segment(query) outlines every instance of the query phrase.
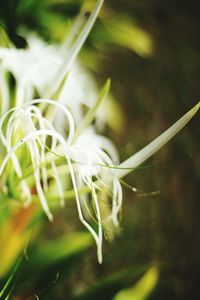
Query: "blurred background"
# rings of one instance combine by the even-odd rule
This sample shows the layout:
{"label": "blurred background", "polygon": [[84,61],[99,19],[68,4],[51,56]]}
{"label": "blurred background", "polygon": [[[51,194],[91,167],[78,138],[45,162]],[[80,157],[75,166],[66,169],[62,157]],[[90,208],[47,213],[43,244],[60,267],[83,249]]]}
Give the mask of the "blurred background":
{"label": "blurred background", "polygon": [[[34,258],[24,261],[14,288],[14,299],[61,299],[91,300],[95,299],[134,300],[150,299],[167,300],[200,299],[199,281],[200,277],[200,230],[199,213],[200,209],[199,194],[200,166],[199,141],[200,127],[198,115],[173,140],[140,168],[131,173],[125,180],[128,184],[137,188],[141,192],[135,193],[124,187],[124,199],[120,230],[116,237],[104,243],[103,254],[104,261],[100,266],[97,261],[95,245],[84,231],[77,218],[73,218],[77,214],[73,200],[67,203],[65,210],[56,212],[55,221],[52,225],[46,220],[42,220],[36,240],[29,245],[27,255]],[[200,2],[196,0],[171,0],[167,1],[157,0],[106,0],[95,26],[79,56],[80,60],[91,72],[101,86],[109,76],[112,80],[111,92],[113,96],[113,105],[120,115],[113,116],[113,110],[109,112],[111,120],[106,128],[106,133],[116,143],[122,161],[150,142],[171,125],[199,100],[200,70]],[[46,0],[10,0],[0,4],[0,15],[1,23],[12,41],[18,47],[26,47],[26,42],[20,33],[21,28],[35,31],[50,43],[62,41],[82,6],[85,11],[90,11],[94,1]],[[2,278],[2,284],[7,280],[8,274]]]}

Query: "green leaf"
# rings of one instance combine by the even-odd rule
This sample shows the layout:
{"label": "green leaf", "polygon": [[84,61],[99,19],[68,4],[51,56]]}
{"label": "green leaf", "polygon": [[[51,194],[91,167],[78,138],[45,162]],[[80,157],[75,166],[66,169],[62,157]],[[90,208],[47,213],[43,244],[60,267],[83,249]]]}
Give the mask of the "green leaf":
{"label": "green leaf", "polygon": [[135,285],[131,288],[120,291],[113,299],[114,300],[144,300],[148,297],[155,287],[158,281],[159,276],[158,275],[158,271],[157,267],[151,267]]}
{"label": "green leaf", "polygon": [[[93,243],[92,237],[89,233],[81,232],[76,232],[58,238],[51,241],[46,241],[42,240],[42,244],[37,244],[37,248],[35,247],[32,249],[27,249],[26,256],[27,258],[23,265],[23,272],[21,272],[20,280],[18,283],[18,291],[29,290],[31,293],[30,288],[34,291],[39,289],[41,290],[48,286],[48,288],[45,292],[45,294],[51,293],[54,288],[54,281],[57,276],[59,276],[59,281],[57,282],[58,286],[62,281],[62,279],[67,278],[70,274],[75,271],[77,267],[81,262],[82,256],[84,253]],[[46,299],[43,294],[42,298]],[[47,299],[49,299],[50,295]]]}
{"label": "green leaf", "polygon": [[50,265],[55,264],[60,261],[70,259],[72,256],[85,250],[92,245],[92,239],[89,233],[82,232],[75,232],[77,233],[72,233],[58,238],[51,241],[43,241],[42,245],[37,245],[37,247],[29,257],[27,264],[29,269],[33,270],[40,270],[44,269]]}
{"label": "green leaf", "polygon": [[5,31],[0,24],[0,47],[4,47],[6,48],[11,46],[11,43]]}
{"label": "green leaf", "polygon": [[144,266],[135,266],[125,270],[122,270],[111,275],[103,277],[103,278],[98,281],[85,291],[82,293],[74,297],[73,299],[78,300],[89,300],[98,299],[109,300],[121,289],[125,288],[134,282],[136,282],[142,275],[146,271],[148,267],[146,265]]}
{"label": "green leaf", "polygon": [[20,258],[13,269],[12,273],[11,274],[5,284],[0,293],[0,300],[7,300],[9,299],[16,284],[18,277],[19,273],[19,269],[21,265],[22,261],[22,258]]}
{"label": "green leaf", "polygon": [[126,16],[119,16],[121,15],[116,16],[108,14],[110,15],[104,18],[103,19],[103,26],[99,27],[96,33],[93,37],[94,43],[98,43],[99,47],[104,47],[108,45],[113,44],[121,46],[129,49],[133,51],[142,57],[146,57],[152,55],[153,51],[153,41],[151,36],[148,32],[141,28]]}

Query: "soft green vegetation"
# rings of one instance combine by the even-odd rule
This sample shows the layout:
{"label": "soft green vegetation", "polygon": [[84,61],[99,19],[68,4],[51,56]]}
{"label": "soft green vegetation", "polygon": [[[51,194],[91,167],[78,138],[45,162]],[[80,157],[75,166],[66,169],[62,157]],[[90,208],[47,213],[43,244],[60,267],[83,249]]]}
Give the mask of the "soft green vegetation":
{"label": "soft green vegetation", "polygon": [[[9,1],[0,4],[0,299],[25,300],[29,299],[110,300],[171,300],[198,299],[193,296],[198,294],[198,284],[199,250],[197,240],[199,206],[197,202],[199,173],[199,147],[198,143],[199,123],[194,121],[174,142],[165,146],[195,115],[200,107],[200,102],[188,100],[199,97],[196,69],[200,62],[197,58],[194,29],[191,29],[191,40],[195,45],[188,45],[184,38],[169,44],[172,34],[166,20],[173,16],[178,24],[182,19],[186,24],[191,12],[183,3],[183,16],[170,3],[168,8],[155,1],[151,3],[134,1],[111,1],[31,0]],[[155,158],[150,158],[165,145]],[[176,89],[180,78],[181,83],[177,93]],[[169,40],[164,40],[165,33]]]}

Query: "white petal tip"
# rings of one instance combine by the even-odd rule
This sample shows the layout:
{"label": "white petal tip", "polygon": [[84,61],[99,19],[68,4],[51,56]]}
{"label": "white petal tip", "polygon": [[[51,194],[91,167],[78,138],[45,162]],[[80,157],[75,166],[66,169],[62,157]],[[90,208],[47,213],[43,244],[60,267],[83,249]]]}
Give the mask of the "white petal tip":
{"label": "white petal tip", "polygon": [[54,221],[54,218],[52,214],[50,213],[49,212],[47,216],[49,220],[51,223]]}
{"label": "white petal tip", "polygon": [[102,256],[100,257],[98,257],[98,263],[101,264],[102,264],[103,261]]}

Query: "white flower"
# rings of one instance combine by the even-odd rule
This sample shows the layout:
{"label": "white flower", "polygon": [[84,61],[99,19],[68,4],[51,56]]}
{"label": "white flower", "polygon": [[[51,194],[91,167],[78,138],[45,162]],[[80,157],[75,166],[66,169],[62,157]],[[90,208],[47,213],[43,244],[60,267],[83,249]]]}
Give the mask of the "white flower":
{"label": "white flower", "polygon": [[70,155],[73,160],[78,163],[79,167],[79,173],[80,177],[84,178],[95,176],[97,176],[99,172],[102,169],[102,165],[109,164],[118,164],[119,160],[117,151],[111,141],[103,136],[95,133],[94,127],[90,127],[85,130],[79,137],[75,143],[70,148]]}
{"label": "white flower", "polygon": [[[74,117],[76,124],[80,123],[84,115],[83,106],[90,108],[94,105],[94,101],[97,99],[98,95],[97,88],[93,78],[90,74],[80,63],[76,62],[73,66],[71,70],[68,75],[62,90],[58,98],[58,101],[69,108]],[[60,126],[61,121],[59,116],[57,116],[57,122]]]}
{"label": "white flower", "polygon": [[[48,182],[52,175],[48,176],[47,171],[47,164],[50,162],[46,160],[46,155],[50,150],[51,158],[50,160],[53,177],[56,181],[61,203],[65,200],[63,198],[64,193],[57,168],[56,161],[57,158],[56,153],[66,159],[66,165],[72,180],[80,220],[89,230],[95,239],[98,249],[98,258],[101,263],[102,259],[102,226],[101,211],[97,196],[97,190],[103,188],[110,188],[103,181],[106,172],[110,182],[112,184],[111,170],[103,168],[108,164],[113,165],[118,159],[116,150],[110,141],[104,137],[96,134],[92,129],[85,130],[77,140],[75,144],[72,143],[74,136],[74,124],[73,119],[68,110],[61,105],[51,100],[45,99],[38,99],[30,102],[19,108],[13,109],[0,118],[0,139],[7,151],[7,155],[2,162],[0,169],[0,175],[1,175],[9,159],[12,159],[14,169],[20,181],[20,186],[22,193],[26,198],[25,203],[30,202],[31,192],[32,187],[35,186],[39,198],[45,212],[50,220],[54,219],[49,209],[45,193],[48,193]],[[66,141],[55,129],[53,125],[47,119],[43,117],[39,109],[35,104],[44,103],[55,106],[63,111],[69,124],[69,131],[68,138]],[[96,233],[92,226],[85,220],[82,204],[85,203],[85,197],[79,196],[79,191],[85,184],[91,193],[94,202],[95,210],[95,215],[98,225],[98,233]],[[21,155],[24,156],[25,151],[29,151],[28,167],[31,163],[34,180],[34,184],[29,187],[23,173],[23,168],[27,167],[19,152],[17,156],[16,152],[22,147]],[[117,217],[116,209],[120,209],[121,205],[113,209],[113,214]],[[48,141],[49,146],[47,146],[47,137],[51,137],[51,143]],[[97,183],[93,181],[93,176],[97,178]],[[4,123],[9,115],[7,124]],[[113,186],[116,192],[116,183]],[[74,160],[74,165],[71,164]]]}
{"label": "white flower", "polygon": [[[49,191],[52,184],[57,186],[57,197],[63,207],[65,200],[65,196],[70,187],[69,181],[73,189],[77,207],[79,219],[94,237],[97,247],[98,262],[102,263],[102,246],[104,226],[109,219],[114,225],[118,226],[118,217],[122,204],[122,189],[120,180],[151,156],[173,137],[177,132],[183,128],[199,109],[200,102],[171,127],[143,149],[120,164],[117,152],[111,141],[95,131],[95,127],[91,125],[98,107],[108,91],[110,83],[109,79],[100,93],[99,98],[95,97],[96,102],[91,102],[96,90],[89,92],[84,88],[84,84],[90,84],[90,79],[84,77],[76,82],[76,70],[69,75],[69,81],[63,85],[62,83],[70,69],[97,16],[103,1],[98,1],[93,11],[79,35],[69,50],[63,64],[61,58],[54,53],[55,47],[43,48],[43,44],[36,42],[30,50],[10,50],[0,49],[1,67],[0,65],[1,112],[5,112],[0,118],[0,186],[4,193],[9,193],[6,187],[11,175],[15,177],[15,197],[28,205],[32,200],[32,188],[36,190],[38,199],[41,203],[43,209],[49,220],[53,221],[53,216],[48,199],[52,196]],[[10,96],[5,73],[6,69],[12,72],[17,81],[17,97],[15,105],[8,111]],[[76,104],[80,109],[81,103],[91,107],[84,116],[81,110],[77,119],[76,112]],[[65,132],[57,129],[55,125],[60,119],[60,113],[64,116]],[[60,101],[45,98],[44,94],[54,95],[61,88]],[[34,94],[34,88],[38,89],[39,93],[43,94],[40,99],[31,100]],[[77,103],[70,102],[77,99]],[[60,103],[63,101],[67,107]],[[21,63],[17,61],[20,57]]]}
{"label": "white flower", "polygon": [[31,89],[31,93],[33,93],[33,88],[36,88],[40,94],[44,93],[48,85],[52,80],[55,74],[62,62],[61,56],[57,54],[58,50],[56,47],[48,46],[43,42],[39,39],[31,35],[27,40],[28,41],[28,45],[27,49],[7,48],[0,48],[0,54],[1,66],[5,71],[9,71],[14,77],[18,85],[25,89],[27,93],[25,100],[27,100],[28,93],[28,89]]}
{"label": "white flower", "polygon": [[1,86],[3,102],[1,112],[5,112],[9,107],[9,103],[8,89],[6,89],[6,73],[10,72],[16,81],[16,98],[14,102],[14,106],[19,107],[25,102],[34,98],[35,90],[41,98],[48,97],[52,97],[57,90],[63,84],[62,80],[66,77],[61,93],[58,97],[58,101],[65,104],[70,109],[72,113],[76,112],[75,121],[80,121],[82,114],[82,105],[89,107],[93,104],[98,95],[96,87],[93,79],[80,63],[75,62],[77,56],[95,21],[102,4],[103,0],[97,2],[93,11],[88,19],[80,32],[74,32],[74,28],[72,28],[72,33],[66,40],[62,46],[54,45],[48,45],[33,34],[26,37],[28,46],[26,49],[8,48],[0,48],[0,80],[5,82]]}
{"label": "white flower", "polygon": [[[38,99],[30,102],[18,109],[14,109],[3,116],[0,120],[0,139],[7,151],[7,154],[3,160],[0,167],[0,175],[2,174],[9,159],[12,159],[15,172],[21,181],[21,188],[27,197],[26,201],[30,201],[31,188],[23,177],[23,163],[16,153],[19,148],[26,146],[30,154],[29,159],[29,166],[31,163],[36,190],[44,210],[50,220],[54,218],[49,209],[45,193],[48,195],[48,179],[52,178],[56,181],[61,204],[64,200],[64,194],[56,162],[56,157],[63,157],[66,161],[66,174],[69,174],[71,178],[80,220],[87,228],[91,233],[96,241],[98,253],[98,261],[102,262],[102,243],[103,231],[102,206],[101,201],[98,197],[98,192],[103,189],[108,192],[112,201],[111,215],[106,217],[112,219],[116,226],[118,223],[118,214],[121,208],[122,200],[122,190],[120,182],[120,178],[126,175],[132,170],[142,163],[157,151],[175,135],[194,115],[200,107],[200,102],[171,127],[146,147],[121,164],[117,163],[117,155],[115,149],[109,140],[97,134],[91,129],[85,130],[74,142],[74,124],[72,116],[66,108],[52,100],[44,99]],[[54,126],[44,117],[35,104],[44,103],[56,106],[64,112],[69,125],[69,132],[67,140],[55,130]],[[90,193],[93,206],[94,219],[98,225],[97,231],[89,224],[84,215],[83,204],[91,214],[87,199],[79,193],[85,185]],[[17,142],[14,132],[16,128],[19,133],[24,132],[23,137],[19,134]],[[49,175],[47,167],[50,162],[53,175]],[[3,130],[5,120],[10,115],[5,129]],[[47,146],[47,137],[51,137],[51,143]],[[51,159],[46,159],[49,151]],[[42,186],[41,181],[46,188],[46,192]]]}
{"label": "white flower", "polygon": [[[19,106],[30,99],[34,97],[35,88],[41,97],[46,96],[46,92],[53,81],[64,60],[61,50],[58,46],[49,46],[35,36],[30,36],[27,38],[28,44],[28,48],[24,49],[6,48],[0,48],[0,57],[2,73],[8,71],[13,75],[17,83],[17,89],[18,93],[17,95],[16,106]],[[79,122],[83,115],[81,105],[91,107],[98,95],[96,86],[93,79],[80,63],[76,62],[71,69],[58,99],[60,103],[64,104],[69,108]]]}

